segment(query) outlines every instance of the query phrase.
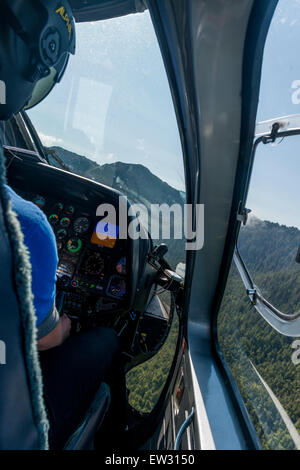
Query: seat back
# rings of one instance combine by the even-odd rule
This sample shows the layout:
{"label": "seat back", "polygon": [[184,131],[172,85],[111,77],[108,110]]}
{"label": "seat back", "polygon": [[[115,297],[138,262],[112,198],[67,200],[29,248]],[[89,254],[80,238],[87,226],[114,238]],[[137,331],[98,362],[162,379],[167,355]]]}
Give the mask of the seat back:
{"label": "seat back", "polygon": [[65,446],[64,450],[92,450],[93,448],[94,438],[95,434],[100,427],[108,410],[110,403],[110,390],[107,384],[102,383],[96,395],[94,400],[81,424],[70,438]]}
{"label": "seat back", "polygon": [[19,307],[17,299],[13,277],[13,268],[11,248],[4,222],[2,203],[0,206],[0,333],[1,349],[0,380],[0,449],[8,450],[13,449],[38,449],[40,445],[38,431],[34,421],[33,409],[29,387],[28,375],[25,360],[24,338]]}
{"label": "seat back", "polygon": [[30,282],[30,263],[23,244],[22,235],[16,218],[10,209],[10,205],[4,188],[5,176],[4,158],[1,144],[0,146],[0,450],[46,449],[48,438],[48,424],[42,394],[42,386],[35,337],[35,321]]}

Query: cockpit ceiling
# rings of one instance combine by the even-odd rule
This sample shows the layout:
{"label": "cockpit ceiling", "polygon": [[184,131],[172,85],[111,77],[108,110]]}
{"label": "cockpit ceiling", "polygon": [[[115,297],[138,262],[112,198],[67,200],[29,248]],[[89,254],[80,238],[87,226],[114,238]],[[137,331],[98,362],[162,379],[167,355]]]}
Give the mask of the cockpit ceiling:
{"label": "cockpit ceiling", "polygon": [[77,22],[83,22],[103,20],[126,15],[139,12],[143,12],[146,8],[143,0],[70,0],[71,5]]}

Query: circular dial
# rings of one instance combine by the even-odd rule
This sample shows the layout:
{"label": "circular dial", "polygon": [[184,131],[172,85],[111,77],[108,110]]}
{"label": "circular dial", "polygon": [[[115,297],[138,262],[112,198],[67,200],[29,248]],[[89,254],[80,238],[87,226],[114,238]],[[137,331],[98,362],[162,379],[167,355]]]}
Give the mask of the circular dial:
{"label": "circular dial", "polygon": [[121,298],[125,296],[126,292],[126,281],[123,279],[117,277],[113,277],[110,282],[109,287],[109,294],[113,296],[114,297]]}
{"label": "circular dial", "polygon": [[54,206],[55,213],[56,212],[62,212],[64,207],[63,203],[59,202],[57,202]]}
{"label": "circular dial", "polygon": [[66,214],[71,215],[73,215],[75,212],[75,207],[71,205],[70,205],[66,207],[66,211],[65,209]]}
{"label": "circular dial", "polygon": [[90,224],[89,219],[85,217],[79,217],[81,218],[77,218],[74,223],[74,231],[79,234],[83,234],[87,232],[89,228]]}
{"label": "circular dial", "polygon": [[71,238],[67,243],[67,248],[70,253],[76,254],[80,252],[82,247],[82,242],[80,239],[76,238]]}
{"label": "circular dial", "polygon": [[51,214],[49,217],[49,221],[52,226],[53,224],[53,226],[57,224],[59,220],[59,216],[56,214]]}
{"label": "circular dial", "polygon": [[65,228],[70,227],[68,226],[72,223],[71,222],[70,218],[66,217],[65,217],[61,219],[60,224],[61,226]]}
{"label": "circular dial", "polygon": [[92,255],[86,260],[84,268],[86,274],[95,275],[99,275],[103,272],[105,264],[103,257],[99,253],[95,253]]}
{"label": "circular dial", "polygon": [[34,197],[33,202],[33,203],[41,209],[43,209],[46,203],[46,201],[44,197],[38,195]]}
{"label": "circular dial", "polygon": [[63,240],[67,235],[67,231],[64,229],[60,229],[57,233],[56,236],[58,241],[59,240]]}

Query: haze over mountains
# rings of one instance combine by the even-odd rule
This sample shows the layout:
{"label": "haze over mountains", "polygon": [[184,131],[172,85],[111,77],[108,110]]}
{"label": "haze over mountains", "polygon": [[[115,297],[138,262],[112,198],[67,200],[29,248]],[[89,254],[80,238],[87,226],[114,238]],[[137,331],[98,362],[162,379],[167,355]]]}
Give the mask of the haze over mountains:
{"label": "haze over mountains", "polygon": [[300,273],[300,265],[295,262],[298,250],[300,246],[300,232],[298,228],[281,225],[271,222],[256,219],[250,219],[250,223],[246,227],[242,227],[238,245],[240,251],[247,266],[251,272],[275,272],[282,271],[286,269],[298,268]]}
{"label": "haze over mountains", "polygon": [[[151,173],[149,169],[142,165],[118,162],[109,164],[100,165],[86,157],[82,156],[59,147],[51,147],[72,172],[101,183],[118,190],[126,194],[132,203],[157,204],[165,203],[169,205],[176,203],[182,205],[184,201],[184,193],[171,187],[170,185]],[[57,165],[57,163],[52,159],[51,163]]]}

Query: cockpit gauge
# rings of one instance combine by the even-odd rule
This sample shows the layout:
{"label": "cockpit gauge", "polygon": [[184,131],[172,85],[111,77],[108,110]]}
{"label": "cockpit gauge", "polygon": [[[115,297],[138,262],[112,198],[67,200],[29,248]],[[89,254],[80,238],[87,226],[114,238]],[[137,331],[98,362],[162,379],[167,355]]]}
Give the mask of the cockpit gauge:
{"label": "cockpit gauge", "polygon": [[84,266],[84,270],[85,274],[90,275],[100,276],[103,273],[105,265],[105,261],[100,253],[92,253],[87,259]]}
{"label": "cockpit gauge", "polygon": [[61,229],[57,231],[56,236],[57,240],[61,240],[60,241],[64,239],[67,235],[67,231],[65,229]]}
{"label": "cockpit gauge", "polygon": [[59,202],[57,202],[54,207],[55,212],[62,212],[64,208],[64,207],[63,203]]}
{"label": "cockpit gauge", "polygon": [[77,254],[81,251],[82,247],[82,240],[81,240],[77,238],[71,238],[67,243],[67,248],[69,252],[73,254]]}
{"label": "cockpit gauge", "polygon": [[59,221],[59,216],[56,214],[51,214],[49,217],[49,221],[51,225],[55,226]]}
{"label": "cockpit gauge", "polygon": [[88,218],[84,217],[78,217],[74,222],[74,231],[79,234],[83,234],[87,232],[90,226],[90,223]]}
{"label": "cockpit gauge", "polygon": [[113,276],[110,281],[109,283],[108,290],[107,292],[109,296],[122,299],[126,294],[126,282],[124,279],[120,278],[117,276]]}
{"label": "cockpit gauge", "polygon": [[65,217],[61,219],[60,224],[61,226],[65,228],[69,227],[71,223],[71,219],[67,217]]}
{"label": "cockpit gauge", "polygon": [[46,203],[46,201],[44,197],[37,195],[33,198],[33,203],[41,209],[43,209]]}
{"label": "cockpit gauge", "polygon": [[75,207],[71,205],[70,205],[66,207],[65,211],[67,215],[73,215],[75,212]]}

